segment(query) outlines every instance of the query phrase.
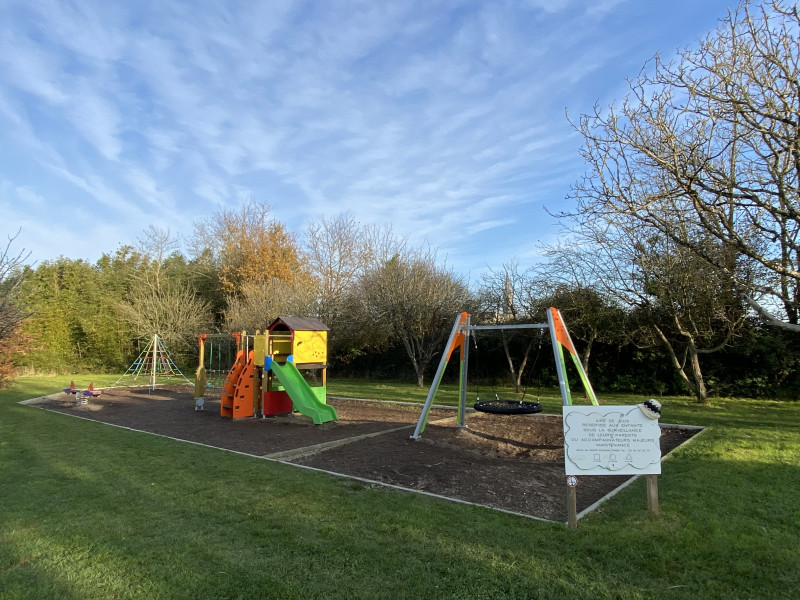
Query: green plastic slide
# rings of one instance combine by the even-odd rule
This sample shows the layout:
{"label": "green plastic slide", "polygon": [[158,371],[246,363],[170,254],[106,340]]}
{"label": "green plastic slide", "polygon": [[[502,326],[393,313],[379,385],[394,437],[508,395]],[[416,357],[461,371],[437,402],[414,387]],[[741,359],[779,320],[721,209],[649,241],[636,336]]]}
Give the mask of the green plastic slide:
{"label": "green plastic slide", "polygon": [[273,372],[292,400],[294,408],[304,415],[312,418],[313,422],[318,425],[327,422],[337,420],[338,417],[333,407],[322,402],[308,384],[292,362],[286,362],[283,366],[274,361],[270,361],[268,366]]}

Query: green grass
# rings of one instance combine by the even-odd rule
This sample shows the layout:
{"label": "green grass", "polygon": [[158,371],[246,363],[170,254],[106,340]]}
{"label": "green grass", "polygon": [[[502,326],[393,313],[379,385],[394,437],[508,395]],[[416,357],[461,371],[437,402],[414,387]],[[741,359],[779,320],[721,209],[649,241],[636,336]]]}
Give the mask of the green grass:
{"label": "green grass", "polygon": [[[112,427],[16,404],[23,399],[61,390],[62,379],[24,378],[0,396],[0,599],[185,598],[607,598],[794,598],[800,585],[797,562],[800,545],[800,403],[740,399],[718,400],[702,407],[685,398],[663,398],[665,421],[707,425],[708,430],[665,462],[659,482],[661,518],[648,516],[643,481],[637,481],[582,521],[576,530],[468,506],[363,485],[284,465]],[[405,384],[332,380],[328,391],[333,395],[421,401],[427,392]],[[456,390],[446,387],[436,403],[454,403]],[[642,398],[605,396],[606,403],[631,404]],[[557,396],[543,399],[547,411],[560,410]],[[95,385],[113,383],[97,375]]]}
{"label": "green grass", "polygon": [[[424,403],[429,391],[428,387],[420,388],[413,384],[392,380],[380,380],[372,381],[353,379],[337,379],[333,378],[328,381],[328,394],[332,396],[351,398],[364,398],[385,401],[401,401]],[[528,401],[541,401],[544,408],[560,414],[562,402],[558,388],[542,390],[539,397],[535,391],[528,390],[526,394],[514,394],[512,387],[485,386],[477,388],[470,382],[467,397],[467,405],[472,405],[479,394],[482,399],[493,397],[493,391],[505,399],[516,398]],[[435,404],[457,406],[459,398],[458,383],[442,383],[439,388],[435,397]],[[576,401],[581,394],[572,394]]]}
{"label": "green grass", "polygon": [[[424,402],[428,393],[428,387],[420,388],[410,383],[391,380],[378,380],[340,379],[330,378],[328,382],[327,391],[328,395],[339,397],[370,399],[388,401]],[[436,396],[436,404],[458,405],[458,384],[442,384]]]}

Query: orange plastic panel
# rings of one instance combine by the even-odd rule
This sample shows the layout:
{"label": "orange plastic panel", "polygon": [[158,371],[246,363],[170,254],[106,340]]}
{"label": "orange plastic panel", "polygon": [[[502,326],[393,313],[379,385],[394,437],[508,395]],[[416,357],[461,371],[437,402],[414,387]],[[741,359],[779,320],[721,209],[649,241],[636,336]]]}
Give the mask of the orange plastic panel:
{"label": "orange plastic panel", "polygon": [[233,400],[233,417],[234,419],[254,416],[253,398],[253,392],[252,388],[254,381],[254,372],[253,351],[250,351],[247,363],[241,371],[237,382]]}
{"label": "orange plastic panel", "polygon": [[235,362],[228,373],[224,382],[221,395],[220,412],[221,416],[233,416],[233,407],[236,390],[236,386],[242,371],[246,365],[244,353],[241,349],[237,353]]}
{"label": "orange plastic panel", "polygon": [[572,344],[558,309],[551,308],[551,312],[556,338],[562,346],[575,356],[577,356],[577,352]]}

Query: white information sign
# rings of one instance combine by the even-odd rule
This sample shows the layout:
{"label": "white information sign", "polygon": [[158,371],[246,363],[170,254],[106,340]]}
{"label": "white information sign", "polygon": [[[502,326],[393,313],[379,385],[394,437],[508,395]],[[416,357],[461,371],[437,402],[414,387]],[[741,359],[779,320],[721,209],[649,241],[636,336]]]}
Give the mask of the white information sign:
{"label": "white information sign", "polygon": [[648,418],[637,405],[629,406],[563,406],[563,418],[565,449],[565,463],[566,475],[610,475],[661,474],[660,429],[658,420]]}

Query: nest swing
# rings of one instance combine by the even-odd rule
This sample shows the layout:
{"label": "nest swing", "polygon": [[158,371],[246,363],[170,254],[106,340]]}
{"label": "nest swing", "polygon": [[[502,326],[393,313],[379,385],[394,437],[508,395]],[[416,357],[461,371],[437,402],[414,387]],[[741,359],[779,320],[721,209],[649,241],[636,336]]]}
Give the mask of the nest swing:
{"label": "nest swing", "polygon": [[[539,391],[537,388],[537,401],[525,401],[525,397],[527,393],[528,385],[535,369],[541,351],[542,337],[542,332],[540,329],[539,336],[539,341],[536,355],[523,391],[523,397],[519,400],[500,399],[492,385],[492,391],[494,396],[494,400],[485,400],[481,401],[479,397],[479,388],[476,392],[477,398],[473,406],[476,411],[494,414],[508,415],[535,414],[542,411],[542,407],[539,401]],[[481,356],[477,351],[477,341],[473,335],[474,345],[479,358]]]}

